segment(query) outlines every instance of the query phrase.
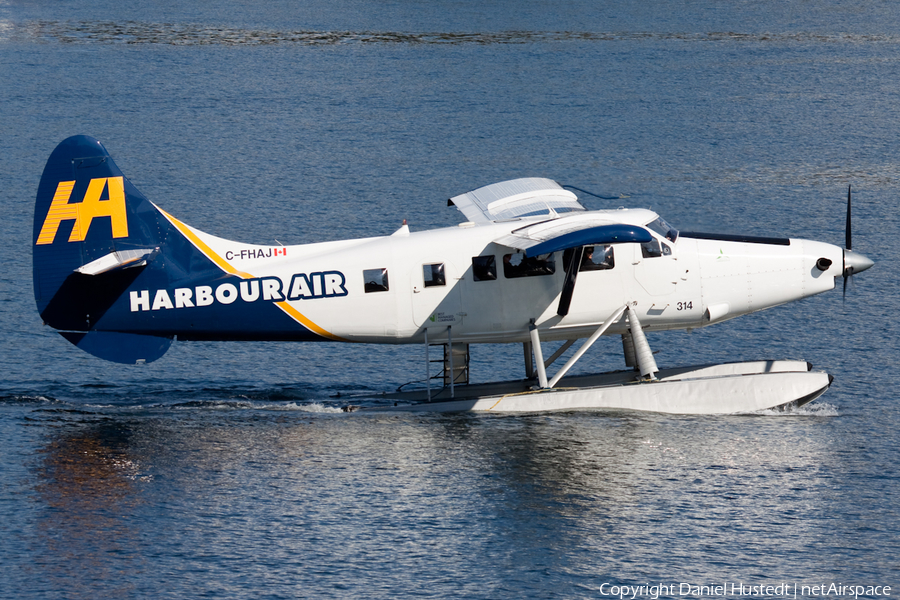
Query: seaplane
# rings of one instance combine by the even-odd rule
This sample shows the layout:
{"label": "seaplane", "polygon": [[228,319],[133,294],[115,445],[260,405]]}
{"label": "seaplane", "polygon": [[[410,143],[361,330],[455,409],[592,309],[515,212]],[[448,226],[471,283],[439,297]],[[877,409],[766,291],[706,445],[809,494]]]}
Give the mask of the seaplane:
{"label": "seaplane", "polygon": [[[465,220],[454,227],[413,232],[405,222],[392,235],[296,245],[242,243],[217,237],[191,227],[148,200],[121,172],[101,142],[80,134],[62,141],[48,158],[36,196],[32,249],[34,294],[41,319],[78,348],[100,358],[124,364],[147,363],[161,358],[174,341],[302,341],[421,345],[424,350],[424,384],[344,408],[370,410],[530,412],[535,411],[628,410],[691,414],[730,414],[801,405],[820,397],[830,386],[833,377],[799,360],[767,360],[659,368],[645,332],[696,329],[832,290],[838,277],[847,279],[873,266],[873,261],[851,249],[849,188],[845,247],[809,240],[680,231],[648,209],[587,210],[572,188],[540,176],[496,183],[451,197],[447,204],[460,210]],[[522,344],[524,368],[521,379],[482,384],[469,382],[470,346],[489,343]],[[567,376],[574,364],[603,335],[621,337],[624,367],[614,372]],[[545,359],[543,346],[552,342],[559,347]]]}

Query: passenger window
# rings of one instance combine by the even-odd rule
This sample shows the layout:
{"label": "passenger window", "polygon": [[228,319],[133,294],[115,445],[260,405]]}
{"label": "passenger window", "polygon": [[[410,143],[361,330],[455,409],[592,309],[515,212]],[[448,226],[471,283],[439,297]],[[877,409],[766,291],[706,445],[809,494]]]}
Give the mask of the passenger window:
{"label": "passenger window", "polygon": [[662,256],[662,252],[660,247],[660,243],[655,239],[654,239],[649,242],[642,243],[641,246],[642,258],[649,258],[658,257]]}
{"label": "passenger window", "polygon": [[424,287],[444,286],[446,283],[444,268],[444,263],[438,264],[429,264],[423,265],[423,269]]}
{"label": "passenger window", "polygon": [[364,281],[364,288],[366,293],[389,291],[388,272],[386,268],[379,268],[377,269],[369,269],[363,271]]}
{"label": "passenger window", "polygon": [[496,261],[494,255],[489,255],[485,256],[472,257],[473,275],[475,281],[480,281],[497,280],[497,274]]}
{"label": "passenger window", "polygon": [[552,253],[535,257],[526,257],[524,253],[505,254],[503,260],[504,276],[507,278],[514,278],[534,276],[549,275],[555,273],[555,261]]}

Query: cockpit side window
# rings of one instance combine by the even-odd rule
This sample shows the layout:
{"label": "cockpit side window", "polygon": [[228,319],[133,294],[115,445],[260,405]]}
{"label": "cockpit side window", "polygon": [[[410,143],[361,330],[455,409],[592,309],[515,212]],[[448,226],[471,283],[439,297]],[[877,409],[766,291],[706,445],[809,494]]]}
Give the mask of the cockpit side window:
{"label": "cockpit side window", "polygon": [[579,270],[584,271],[609,270],[615,267],[614,247],[608,244],[603,246],[585,246],[582,261]]}
{"label": "cockpit side window", "polygon": [[[578,270],[581,272],[586,271],[609,270],[615,268],[615,260],[614,249],[612,245],[599,245],[595,246],[585,246],[582,256],[582,260]],[[574,249],[566,249],[563,255],[563,264],[568,265],[571,259]]]}
{"label": "cockpit side window", "polygon": [[671,246],[664,242],[654,239],[649,242],[642,243],[641,246],[642,258],[652,258],[664,256],[669,256],[672,254],[672,250]]}
{"label": "cockpit side window", "polygon": [[640,245],[643,258],[653,258],[662,256],[662,252],[659,241],[654,238],[654,239],[648,242],[645,242]]}

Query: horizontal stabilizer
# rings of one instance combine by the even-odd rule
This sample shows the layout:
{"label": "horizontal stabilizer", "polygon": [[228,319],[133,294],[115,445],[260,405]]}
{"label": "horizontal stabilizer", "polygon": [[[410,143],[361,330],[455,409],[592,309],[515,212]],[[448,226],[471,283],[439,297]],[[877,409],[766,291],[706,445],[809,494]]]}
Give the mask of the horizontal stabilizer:
{"label": "horizontal stabilizer", "polygon": [[145,266],[153,253],[158,251],[158,249],[136,249],[132,250],[114,251],[79,268],[75,271],[87,275],[97,275],[117,270]]}
{"label": "horizontal stabilizer", "polygon": [[61,335],[80,349],[100,358],[117,363],[126,364],[148,363],[154,361],[164,355],[172,343],[172,338],[146,335],[99,331],[77,332],[59,331]]}

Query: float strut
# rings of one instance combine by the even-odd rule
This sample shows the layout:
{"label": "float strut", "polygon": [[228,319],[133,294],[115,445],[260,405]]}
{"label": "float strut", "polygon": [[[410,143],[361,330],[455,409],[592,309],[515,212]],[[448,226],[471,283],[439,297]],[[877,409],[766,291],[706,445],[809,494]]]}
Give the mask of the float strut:
{"label": "float strut", "polygon": [[633,309],[629,307],[629,311],[628,318],[632,337],[634,344],[636,357],[641,375],[651,380],[657,380],[655,373],[659,371],[651,350],[647,341],[639,320]]}
{"label": "float strut", "polygon": [[549,388],[546,374],[539,335],[534,319],[532,319],[530,325],[530,331],[531,343],[533,350],[540,388]]}
{"label": "float strut", "polygon": [[637,370],[637,361],[635,353],[635,349],[633,339],[629,333],[625,333],[621,335],[623,351],[626,367]]}
{"label": "float strut", "polygon": [[424,331],[425,347],[426,371],[426,381],[427,399],[430,403],[431,399],[431,388],[430,383],[431,379],[430,374],[430,361],[429,352],[428,331],[426,327]]}
{"label": "float strut", "polygon": [[602,324],[566,363],[552,379],[549,383],[549,387],[553,388],[566,373],[611,325],[620,319],[627,307],[622,306]]}
{"label": "float strut", "polygon": [[577,341],[577,338],[568,340],[562,344],[556,352],[548,358],[545,362],[545,368],[551,365]]}
{"label": "float strut", "polygon": [[525,371],[526,379],[531,379],[535,376],[534,363],[532,353],[531,341],[527,342],[523,342],[523,350],[525,366]]}
{"label": "float strut", "polygon": [[448,326],[447,329],[448,338],[448,342],[447,349],[450,355],[449,357],[450,375],[450,380],[451,398],[455,398],[455,382],[454,384],[455,376],[454,363],[453,359],[452,342],[452,326]]}

